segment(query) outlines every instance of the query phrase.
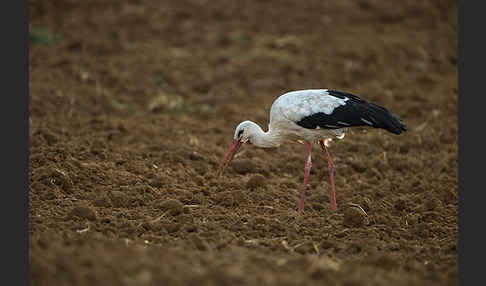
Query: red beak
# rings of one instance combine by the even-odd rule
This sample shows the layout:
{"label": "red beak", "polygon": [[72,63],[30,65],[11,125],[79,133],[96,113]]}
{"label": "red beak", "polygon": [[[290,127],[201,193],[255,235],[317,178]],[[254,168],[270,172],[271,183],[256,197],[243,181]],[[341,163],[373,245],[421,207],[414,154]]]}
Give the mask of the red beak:
{"label": "red beak", "polygon": [[238,140],[234,139],[236,140],[233,140],[226,153],[219,167],[219,168],[221,175],[224,171],[230,164],[235,155],[242,144],[242,142]]}

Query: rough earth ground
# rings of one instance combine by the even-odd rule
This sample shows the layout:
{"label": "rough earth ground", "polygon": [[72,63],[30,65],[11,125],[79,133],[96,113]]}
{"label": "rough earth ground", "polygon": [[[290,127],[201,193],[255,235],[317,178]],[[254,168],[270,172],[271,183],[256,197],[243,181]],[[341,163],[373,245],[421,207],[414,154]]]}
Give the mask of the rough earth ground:
{"label": "rough earth ground", "polygon": [[[31,1],[30,5],[29,102],[30,143],[29,158],[30,285],[456,285],[458,272],[457,111],[457,1],[416,1],[229,1],[217,0],[143,1],[139,0]],[[303,177],[305,146],[295,143],[269,151],[245,145],[223,177],[217,177],[216,170],[239,121],[250,119],[267,128],[269,107],[275,98],[286,91],[308,88],[330,88],[351,92],[390,109],[404,120],[409,130],[399,137],[381,130],[356,129],[340,141],[333,141],[330,150],[336,166],[337,213],[330,210],[327,165],[324,153],[315,145],[305,216],[296,216],[300,185]]]}

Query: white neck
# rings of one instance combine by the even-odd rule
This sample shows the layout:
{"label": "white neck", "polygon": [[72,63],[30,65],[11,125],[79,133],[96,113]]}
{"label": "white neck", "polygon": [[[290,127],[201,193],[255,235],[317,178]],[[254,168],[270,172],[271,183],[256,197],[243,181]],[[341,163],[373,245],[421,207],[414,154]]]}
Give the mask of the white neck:
{"label": "white neck", "polygon": [[257,124],[253,122],[252,121],[249,130],[249,141],[253,144],[258,147],[264,148],[279,147],[281,143],[281,137],[278,132],[273,131],[269,128],[268,132],[264,132],[261,127]]}

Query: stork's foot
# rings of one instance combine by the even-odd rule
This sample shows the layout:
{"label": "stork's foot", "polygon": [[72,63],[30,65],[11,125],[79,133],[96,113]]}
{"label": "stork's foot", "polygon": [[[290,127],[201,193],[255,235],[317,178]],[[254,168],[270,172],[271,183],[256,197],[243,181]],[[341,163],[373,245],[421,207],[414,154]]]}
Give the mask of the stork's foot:
{"label": "stork's foot", "polygon": [[296,216],[301,216],[305,215],[305,213],[304,209],[298,208],[300,209],[296,212]]}

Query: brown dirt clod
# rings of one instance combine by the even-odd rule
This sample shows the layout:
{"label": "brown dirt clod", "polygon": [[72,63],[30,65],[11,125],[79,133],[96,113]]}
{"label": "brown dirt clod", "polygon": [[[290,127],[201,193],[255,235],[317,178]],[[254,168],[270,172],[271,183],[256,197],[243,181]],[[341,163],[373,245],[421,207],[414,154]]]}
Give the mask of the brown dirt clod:
{"label": "brown dirt clod", "polygon": [[86,219],[91,221],[95,221],[97,219],[97,215],[95,211],[91,208],[86,206],[78,206],[76,207],[75,207],[69,212],[68,217],[69,218],[73,219],[71,218],[77,217],[82,219]]}
{"label": "brown dirt clod", "polygon": [[168,199],[170,200],[166,200],[159,204],[159,208],[164,211],[167,211],[169,215],[171,215],[173,216],[181,214],[183,212],[184,206],[179,200],[173,199]]}
{"label": "brown dirt clod", "polygon": [[247,183],[246,184],[247,188],[251,189],[255,189],[261,187],[265,187],[266,185],[266,178],[263,176],[259,174],[257,174],[252,176],[251,176]]}
{"label": "brown dirt clod", "polygon": [[245,174],[255,172],[256,168],[256,166],[254,162],[252,160],[248,159],[240,159],[242,160],[237,160],[232,162],[232,167],[235,172],[239,174]]}
{"label": "brown dirt clod", "polygon": [[360,227],[364,225],[365,221],[365,215],[362,211],[355,207],[349,207],[345,209],[344,213],[343,222],[344,226],[351,227]]}

